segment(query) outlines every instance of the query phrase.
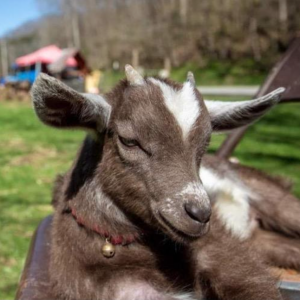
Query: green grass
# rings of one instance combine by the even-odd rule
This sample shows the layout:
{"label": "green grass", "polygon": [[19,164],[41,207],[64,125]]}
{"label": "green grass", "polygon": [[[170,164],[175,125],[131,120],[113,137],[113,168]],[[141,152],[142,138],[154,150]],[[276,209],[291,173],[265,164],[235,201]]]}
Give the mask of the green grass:
{"label": "green grass", "polygon": [[175,80],[183,83],[186,79],[186,75],[189,70],[193,72],[197,82],[197,85],[260,85],[263,81],[266,75],[265,70],[260,66],[254,64],[252,60],[245,60],[238,63],[227,61],[221,63],[218,61],[212,61],[207,63],[205,67],[199,68],[198,64],[193,64],[191,63],[187,64],[183,67],[173,69],[170,77]]}
{"label": "green grass", "polygon": [[[267,74],[267,72],[263,66],[255,63],[251,60],[246,60],[246,59],[237,63],[228,61],[218,62],[220,61],[211,61],[206,63],[206,65],[201,67],[195,63],[189,63],[182,67],[178,68],[173,68],[169,77],[175,81],[184,82],[188,71],[192,71],[196,79],[198,85],[260,85],[263,81]],[[117,83],[120,79],[124,78],[123,69],[119,71],[114,71],[110,70],[104,71],[100,81],[100,87],[102,91],[106,92]],[[154,76],[158,74],[159,70],[151,70],[145,69],[144,71],[146,76]]]}
{"label": "green grass", "polygon": [[[0,299],[13,299],[29,245],[32,234],[41,219],[53,211],[50,205],[52,183],[57,173],[65,171],[70,165],[83,138],[84,134],[76,131],[60,131],[46,127],[39,122],[35,116],[30,105],[14,103],[0,103],[0,226],[1,230],[0,239]],[[294,104],[288,104],[277,107],[255,125],[250,128],[245,138],[239,146],[235,154],[243,163],[276,174],[285,176],[292,179],[295,183],[294,188],[295,193],[300,197],[300,105]],[[216,135],[212,140],[210,151],[214,151],[223,139],[223,135]]]}
{"label": "green grass", "polygon": [[52,212],[51,203],[51,188],[53,180],[58,172],[63,172],[69,167],[78,146],[84,134],[80,132],[58,131],[42,125],[36,118],[30,105],[18,104],[0,104],[0,221],[0,299],[13,299],[29,245],[30,240],[34,230],[41,219]]}

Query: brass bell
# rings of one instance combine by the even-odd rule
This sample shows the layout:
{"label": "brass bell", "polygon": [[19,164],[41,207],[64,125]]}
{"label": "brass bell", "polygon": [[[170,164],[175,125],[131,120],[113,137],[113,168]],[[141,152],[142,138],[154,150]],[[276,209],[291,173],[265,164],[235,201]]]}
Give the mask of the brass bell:
{"label": "brass bell", "polygon": [[108,239],[106,239],[106,241],[102,247],[102,249],[101,250],[104,257],[109,258],[113,257],[115,253],[115,246],[108,241]]}

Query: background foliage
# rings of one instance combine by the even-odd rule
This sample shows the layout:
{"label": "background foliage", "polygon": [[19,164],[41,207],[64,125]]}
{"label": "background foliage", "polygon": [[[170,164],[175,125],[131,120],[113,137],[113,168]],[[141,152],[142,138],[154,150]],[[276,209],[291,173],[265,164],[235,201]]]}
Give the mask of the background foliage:
{"label": "background foliage", "polygon": [[181,66],[188,62],[194,61],[200,66],[204,66],[211,60],[224,60],[234,62],[241,59],[250,58],[257,62],[257,68],[268,69],[277,59],[279,54],[284,51],[292,38],[299,33],[300,26],[299,9],[299,0],[182,0],[35,0],[43,13],[43,17],[36,21],[25,24],[6,36],[11,64],[17,56],[26,54],[41,47],[54,43],[61,47],[76,47],[81,49],[93,69],[110,67],[113,61],[118,61],[122,64],[132,61],[134,65],[138,63],[147,68],[160,68],[164,65]]}

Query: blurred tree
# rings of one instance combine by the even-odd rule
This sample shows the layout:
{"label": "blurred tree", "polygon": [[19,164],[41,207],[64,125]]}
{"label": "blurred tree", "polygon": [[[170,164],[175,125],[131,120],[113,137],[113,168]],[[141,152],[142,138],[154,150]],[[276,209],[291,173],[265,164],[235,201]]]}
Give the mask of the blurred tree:
{"label": "blurred tree", "polygon": [[6,37],[10,63],[18,56],[25,54],[38,48],[53,43],[61,47],[76,47],[82,50],[92,68],[110,67],[113,61],[118,61],[123,64],[131,61],[135,64],[141,64],[151,68],[162,67],[164,63],[170,66],[179,66],[189,61],[201,62],[212,59],[228,59],[233,61],[243,58],[251,58],[264,63],[268,66],[274,63],[280,52],[284,51],[290,41],[300,30],[300,19],[298,15],[300,8],[299,0],[183,0],[35,0],[44,13],[44,17],[30,25],[26,24]]}

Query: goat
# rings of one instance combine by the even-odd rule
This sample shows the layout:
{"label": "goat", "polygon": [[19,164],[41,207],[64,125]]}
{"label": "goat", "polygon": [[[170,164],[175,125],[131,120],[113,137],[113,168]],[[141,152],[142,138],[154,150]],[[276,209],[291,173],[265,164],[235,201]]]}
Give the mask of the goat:
{"label": "goat", "polygon": [[251,249],[249,242],[229,233],[223,220],[218,213],[212,213],[212,204],[199,176],[200,165],[213,131],[231,130],[255,121],[279,101],[282,88],[256,100],[237,102],[222,102],[204,101],[196,88],[193,75],[189,72],[186,84],[154,78],[144,78],[128,64],[125,69],[127,79],[122,81],[108,94],[101,96],[78,93],[57,80],[41,73],[32,87],[32,96],[35,110],[42,123],[59,128],[81,128],[89,132],[71,169],[57,180],[54,193],[55,212],[51,232],[52,240],[49,273],[55,294],[63,299],[124,300],[144,299],[149,300],[202,299],[202,297],[234,300],[281,299],[274,280],[261,260]]}

